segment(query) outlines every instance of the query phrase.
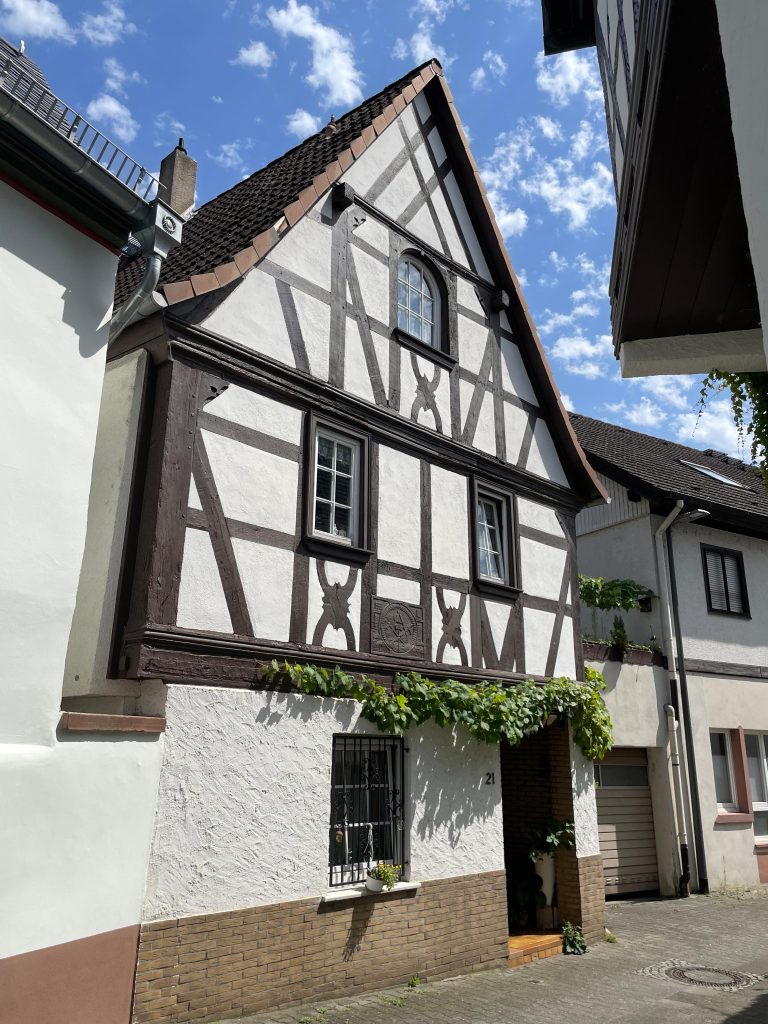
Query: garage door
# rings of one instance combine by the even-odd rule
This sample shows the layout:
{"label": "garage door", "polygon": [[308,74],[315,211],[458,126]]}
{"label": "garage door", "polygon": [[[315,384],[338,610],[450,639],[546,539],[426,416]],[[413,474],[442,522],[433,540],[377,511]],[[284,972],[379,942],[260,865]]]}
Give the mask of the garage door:
{"label": "garage door", "polygon": [[659,885],[652,803],[648,779],[647,757],[645,749],[615,748],[595,768],[597,787],[596,793],[600,848],[603,855],[606,895],[621,895],[658,891]]}

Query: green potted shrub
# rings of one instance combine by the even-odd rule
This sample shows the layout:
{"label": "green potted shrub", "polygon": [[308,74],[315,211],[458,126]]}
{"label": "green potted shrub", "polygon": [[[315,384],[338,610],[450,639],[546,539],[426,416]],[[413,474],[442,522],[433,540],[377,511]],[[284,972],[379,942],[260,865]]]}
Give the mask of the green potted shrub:
{"label": "green potted shrub", "polygon": [[401,866],[380,862],[368,870],[366,882],[366,888],[372,892],[380,892],[384,889],[391,890],[400,878]]}
{"label": "green potted shrub", "polygon": [[[529,858],[533,862],[536,875],[542,879],[541,891],[546,901],[545,907],[552,907],[555,884],[555,868],[554,853],[559,848],[571,848],[575,845],[574,823],[550,819],[543,827],[525,830],[525,836],[530,843]],[[537,915],[539,926],[543,925],[541,908],[537,908]]]}

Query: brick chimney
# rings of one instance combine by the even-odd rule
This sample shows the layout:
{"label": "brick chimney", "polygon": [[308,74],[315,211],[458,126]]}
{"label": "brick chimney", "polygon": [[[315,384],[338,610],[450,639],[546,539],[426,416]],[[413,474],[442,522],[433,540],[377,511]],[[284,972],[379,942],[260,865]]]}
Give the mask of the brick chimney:
{"label": "brick chimney", "polygon": [[184,146],[184,139],[180,138],[177,147],[162,160],[160,170],[160,182],[162,187],[159,192],[159,197],[181,216],[185,216],[194,207],[197,162],[189,157]]}

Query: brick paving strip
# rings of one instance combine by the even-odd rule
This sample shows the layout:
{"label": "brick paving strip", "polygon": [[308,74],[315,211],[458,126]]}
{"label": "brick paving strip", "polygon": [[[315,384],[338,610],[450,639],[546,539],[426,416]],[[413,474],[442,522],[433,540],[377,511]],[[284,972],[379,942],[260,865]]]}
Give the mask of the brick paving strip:
{"label": "brick paving strip", "polygon": [[[584,957],[562,956],[510,970],[493,970],[410,988],[401,986],[361,996],[238,1018],[239,1024],[513,1024],[745,1024],[768,1024],[768,889],[670,901],[630,901],[608,905],[608,926],[619,941],[593,945]],[[708,977],[690,971],[697,966],[746,975],[737,992],[668,979],[663,973],[670,961],[687,966],[678,969],[701,981]]]}

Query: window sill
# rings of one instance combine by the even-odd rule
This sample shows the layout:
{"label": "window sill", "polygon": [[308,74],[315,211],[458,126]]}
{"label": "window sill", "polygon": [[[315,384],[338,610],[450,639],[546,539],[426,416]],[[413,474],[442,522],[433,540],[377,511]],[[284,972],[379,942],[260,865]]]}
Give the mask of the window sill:
{"label": "window sill", "polygon": [[509,599],[517,599],[522,592],[521,588],[479,577],[475,577],[474,581],[474,588],[477,592]]}
{"label": "window sill", "polygon": [[715,817],[715,825],[729,825],[752,824],[754,820],[754,814],[746,812],[721,812]]}
{"label": "window sill", "polygon": [[330,890],[320,897],[320,903],[328,903],[343,902],[364,897],[385,897],[399,893],[417,891],[421,886],[421,882],[399,882],[390,890],[385,889],[377,893],[372,892],[367,889],[364,883]]}
{"label": "window sill", "polygon": [[93,733],[106,732],[159,734],[165,732],[167,720],[163,717],[74,712],[63,712],[59,722],[59,728],[64,731],[71,732],[89,732]]}
{"label": "window sill", "polygon": [[374,553],[370,550],[315,536],[304,536],[303,544],[306,549],[314,554],[318,554],[335,561],[357,564],[365,564]]}
{"label": "window sill", "polygon": [[431,361],[448,370],[452,369],[458,361],[448,353],[422,342],[396,327],[391,335],[395,340],[418,355]]}

